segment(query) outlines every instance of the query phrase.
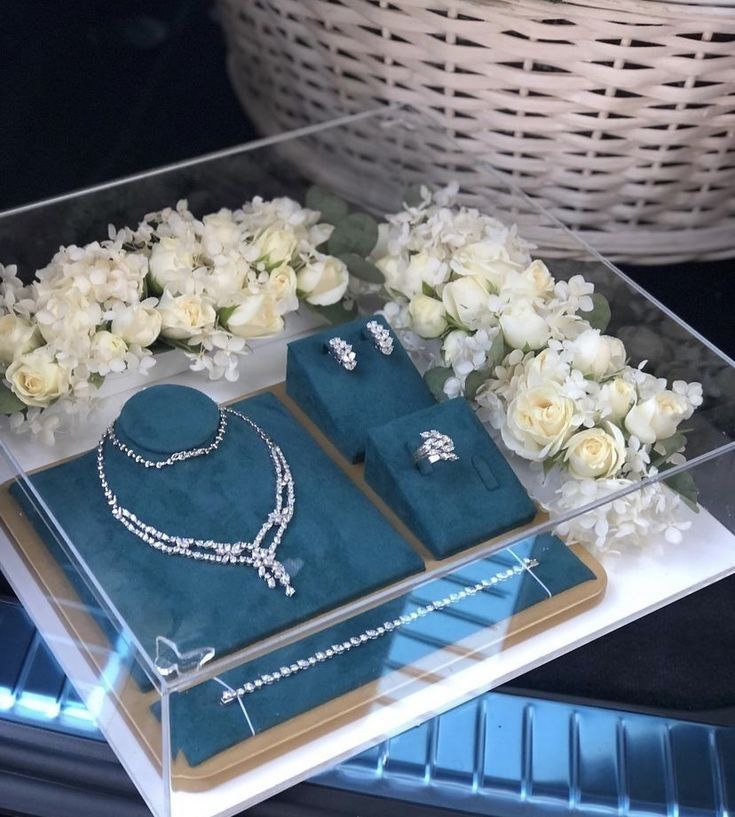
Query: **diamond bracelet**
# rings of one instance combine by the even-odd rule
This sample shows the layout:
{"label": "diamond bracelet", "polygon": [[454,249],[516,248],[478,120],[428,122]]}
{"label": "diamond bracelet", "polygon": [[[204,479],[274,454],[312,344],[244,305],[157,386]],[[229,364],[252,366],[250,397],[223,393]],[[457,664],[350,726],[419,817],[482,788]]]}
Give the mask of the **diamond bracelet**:
{"label": "diamond bracelet", "polygon": [[440,599],[434,600],[394,619],[387,620],[382,624],[322,650],[269,673],[265,673],[235,689],[227,689],[221,695],[220,703],[226,705],[258,690],[345,653],[363,644],[381,637],[436,611],[448,607],[491,587],[538,566],[539,562],[534,558],[524,558],[520,564],[502,571]]}

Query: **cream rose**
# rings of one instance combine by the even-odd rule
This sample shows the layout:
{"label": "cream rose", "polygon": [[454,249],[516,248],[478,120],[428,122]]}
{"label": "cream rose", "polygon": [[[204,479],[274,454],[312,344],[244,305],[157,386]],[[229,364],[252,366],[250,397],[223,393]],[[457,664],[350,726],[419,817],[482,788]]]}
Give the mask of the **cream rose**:
{"label": "cream rose", "polygon": [[681,396],[669,390],[663,390],[644,401],[633,406],[625,417],[624,424],[629,433],[635,436],[644,444],[651,444],[659,440],[666,439],[675,433],[680,422],[687,416],[688,408],[686,400]]}
{"label": "cream rose", "polygon": [[607,404],[610,408],[609,418],[617,421],[621,419],[626,415],[636,399],[636,393],[635,388],[632,384],[620,377],[618,377],[603,385],[600,394],[602,404]]}
{"label": "cream rose", "polygon": [[579,424],[574,421],[574,402],[562,394],[557,384],[549,383],[519,393],[508,407],[505,425],[500,430],[506,446],[527,460],[541,461],[558,453]]}
{"label": "cream rose", "polygon": [[397,256],[388,255],[378,259],[375,263],[376,267],[383,273],[386,288],[391,292],[399,293],[405,296],[409,299],[421,291],[421,282],[419,279],[413,280],[409,280],[407,273],[408,267],[408,261],[403,255]]}
{"label": "cream rose", "polygon": [[572,475],[579,478],[609,478],[616,474],[625,460],[625,440],[619,428],[611,423],[607,423],[605,429],[597,427],[579,431],[572,435],[565,446],[564,462]]}
{"label": "cream rose", "polygon": [[149,275],[154,285],[161,291],[165,289],[171,290],[174,294],[185,291],[192,282],[192,274],[195,264],[193,255],[183,239],[176,237],[164,237],[152,246],[149,262]]}
{"label": "cream rose", "polygon": [[283,264],[271,271],[266,288],[274,300],[278,308],[279,314],[285,314],[298,308],[298,299],[296,294],[297,286],[297,277],[291,265]]}
{"label": "cream rose", "polygon": [[446,312],[442,302],[434,298],[420,294],[414,297],[409,304],[408,311],[412,321],[412,327],[417,334],[425,338],[434,338],[440,336],[447,328]]}
{"label": "cream rose", "polygon": [[251,268],[247,261],[236,253],[225,256],[219,256],[215,265],[204,280],[204,291],[214,304],[226,304],[235,296],[239,294],[245,287],[248,274]]}
{"label": "cream rose", "polygon": [[465,276],[446,284],[442,293],[442,300],[447,313],[459,327],[469,329],[478,329],[487,321],[489,314],[489,292],[483,279],[475,276]]}
{"label": "cream rose", "polygon": [[203,233],[203,242],[208,254],[216,254],[224,249],[236,247],[240,242],[242,234],[241,227],[234,219],[231,210],[223,209],[218,212],[204,216],[202,220],[204,226]]}
{"label": "cream rose", "polygon": [[623,343],[618,339],[611,336],[602,335],[599,330],[590,328],[584,331],[574,340],[569,344],[573,357],[573,366],[584,374],[599,379],[621,369],[625,363],[626,352]]}
{"label": "cream rose", "polygon": [[158,308],[162,321],[161,335],[173,339],[188,339],[204,330],[213,328],[216,318],[215,309],[207,302],[196,295],[182,295],[174,296],[166,290],[161,298]]}
{"label": "cream rose", "polygon": [[121,337],[106,330],[100,330],[94,334],[91,340],[90,354],[92,359],[100,368],[112,371],[123,371],[125,367],[124,359],[128,349],[127,345]]}
{"label": "cream rose", "polygon": [[493,291],[497,292],[504,284],[506,277],[510,274],[519,272],[522,268],[511,260],[506,248],[500,243],[492,241],[480,241],[465,246],[454,253],[451,260],[450,265],[454,273],[460,276],[475,276],[484,280]]}
{"label": "cream rose", "polygon": [[538,297],[549,296],[554,290],[554,279],[545,264],[539,260],[535,260],[521,272],[515,272],[507,275],[504,284],[504,289],[513,291],[518,296],[524,296],[532,299]]}
{"label": "cream rose", "polygon": [[279,314],[275,300],[266,290],[258,293],[242,297],[238,304],[222,309],[219,314],[221,323],[234,335],[247,339],[259,338],[273,335],[283,330],[284,326],[283,317]]}
{"label": "cream rose", "polygon": [[46,407],[69,391],[69,380],[68,373],[55,361],[53,356],[44,346],[19,357],[8,367],[5,376],[10,385],[13,392],[22,402],[29,406],[40,407]]}
{"label": "cream rose", "polygon": [[519,349],[538,350],[549,341],[550,333],[547,321],[538,314],[531,303],[525,300],[518,300],[505,309],[500,318],[500,324],[506,344],[513,349]]}
{"label": "cream rose", "polygon": [[8,365],[17,357],[31,351],[39,346],[43,342],[38,328],[26,320],[14,314],[8,314],[0,317],[0,364]]}
{"label": "cream rose", "polygon": [[349,276],[346,265],[338,258],[331,256],[324,256],[319,260],[304,266],[297,274],[297,288],[307,302],[311,304],[324,306],[336,303],[342,299],[348,286]]}
{"label": "cream rose", "polygon": [[127,307],[112,320],[111,327],[112,333],[119,336],[125,343],[145,348],[153,344],[160,334],[162,325],[162,317],[158,310],[151,306],[146,306],[140,304]]}
{"label": "cream rose", "polygon": [[292,231],[284,228],[268,227],[259,237],[256,242],[258,259],[264,262],[268,267],[272,268],[291,261],[298,247],[298,239]]}
{"label": "cream rose", "polygon": [[421,291],[423,282],[434,288],[446,281],[450,273],[449,267],[441,258],[426,251],[421,251],[410,256],[405,275],[415,293]]}

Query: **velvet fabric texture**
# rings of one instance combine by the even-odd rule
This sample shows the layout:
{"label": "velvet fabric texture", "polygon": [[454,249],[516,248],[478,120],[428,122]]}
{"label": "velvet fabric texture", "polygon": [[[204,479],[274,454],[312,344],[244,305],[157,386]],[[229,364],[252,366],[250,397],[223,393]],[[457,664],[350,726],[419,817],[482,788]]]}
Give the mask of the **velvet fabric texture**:
{"label": "velvet fabric texture", "polygon": [[[428,581],[413,592],[263,657],[171,698],[172,737],[174,754],[181,751],[192,766],[256,734],[422,658],[436,650],[458,642],[544,600],[594,578],[594,574],[556,537],[547,534],[526,539],[442,578]],[[265,672],[270,672],[416,608],[516,565],[525,557],[535,557],[539,562],[532,575],[527,571],[453,605],[424,616],[396,631],[244,697],[240,707],[236,701],[224,707],[218,702],[226,685],[235,688]],[[496,628],[498,637],[502,638],[502,625]]]}
{"label": "velvet fabric texture", "polygon": [[[402,417],[369,432],[366,450],[365,480],[392,508],[435,556],[442,558],[531,521],[537,510],[520,482],[466,401],[459,397]],[[432,466],[426,461],[414,462],[413,454],[422,441],[420,432],[434,429],[448,435],[454,440],[458,461],[440,461]]]}
{"label": "velvet fabric texture", "polygon": [[[334,327],[288,344],[287,391],[313,421],[352,463],[363,459],[367,432],[400,416],[435,404],[434,399],[416,368],[395,336],[393,353],[387,357],[378,351],[365,327],[368,321],[375,320],[388,327],[380,317],[372,316]],[[351,344],[357,356],[357,367],[351,371],[345,370],[327,350],[327,342],[336,335]]]}
{"label": "velvet fabric texture", "polygon": [[[111,516],[97,477],[94,452],[30,476],[32,482],[144,649],[154,656],[156,635],[166,636],[184,650],[210,646],[220,656],[423,569],[423,563],[409,545],[311,439],[274,395],[265,392],[234,406],[263,428],[283,450],[295,479],[296,511],[277,553],[291,574],[296,592],[290,599],[279,589],[269,589],[250,566],[211,564],[158,552],[133,535]],[[274,503],[274,473],[267,447],[252,429],[236,417],[230,417],[224,441],[216,451],[161,470],[142,468],[108,443],[105,457],[109,483],[121,503],[143,520],[166,532],[231,541],[254,537]],[[163,413],[150,421],[156,426],[166,417],[201,421],[212,413],[202,409],[200,393],[189,389],[163,393],[153,386],[136,397],[136,411],[148,399],[150,411]],[[13,494],[30,513],[34,510],[18,483]],[[48,542],[53,538],[37,516],[39,532]],[[191,439],[190,429],[182,429],[182,438]],[[188,412],[188,399],[193,401],[194,411]]]}

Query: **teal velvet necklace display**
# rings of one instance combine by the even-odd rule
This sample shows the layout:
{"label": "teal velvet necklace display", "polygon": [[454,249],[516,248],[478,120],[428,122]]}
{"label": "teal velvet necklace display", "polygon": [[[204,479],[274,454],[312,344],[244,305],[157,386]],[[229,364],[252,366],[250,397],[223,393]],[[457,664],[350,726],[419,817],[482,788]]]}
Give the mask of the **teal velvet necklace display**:
{"label": "teal velvet necklace display", "polygon": [[[276,551],[294,514],[295,504],[295,489],[290,467],[281,449],[262,428],[245,415],[233,409],[224,408],[219,410],[219,425],[212,442],[206,445],[173,452],[166,459],[148,459],[118,437],[113,423],[104,433],[97,446],[96,465],[99,480],[112,516],[131,533],[156,550],[171,556],[181,556],[223,565],[245,565],[253,567],[271,590],[279,582],[288,597],[295,593],[288,571],[276,557]],[[110,486],[105,468],[105,449],[108,442],[141,467],[161,470],[197,457],[207,456],[218,449],[224,437],[228,418],[236,418],[251,428],[267,447],[275,475],[275,504],[252,541],[221,542],[212,538],[202,539],[162,531],[140,519],[136,514],[119,503],[117,496]],[[264,544],[268,536],[271,543]]]}

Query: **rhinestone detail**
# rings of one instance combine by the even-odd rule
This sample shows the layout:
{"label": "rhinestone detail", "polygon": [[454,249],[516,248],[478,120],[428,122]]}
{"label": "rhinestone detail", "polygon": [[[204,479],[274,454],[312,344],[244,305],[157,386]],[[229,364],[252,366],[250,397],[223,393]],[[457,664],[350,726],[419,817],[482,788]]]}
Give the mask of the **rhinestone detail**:
{"label": "rhinestone detail", "polygon": [[519,565],[496,573],[493,577],[483,579],[443,598],[431,601],[396,619],[387,621],[376,627],[368,629],[356,636],[352,636],[340,644],[334,644],[292,664],[287,673],[282,666],[279,677],[274,677],[275,673],[265,673],[237,688],[224,691],[221,696],[220,703],[226,705],[261,688],[265,684],[270,684],[278,680],[291,676],[383,636],[417,620],[426,615],[462,601],[489,587],[519,575],[538,566],[539,562],[534,558],[524,558]]}

